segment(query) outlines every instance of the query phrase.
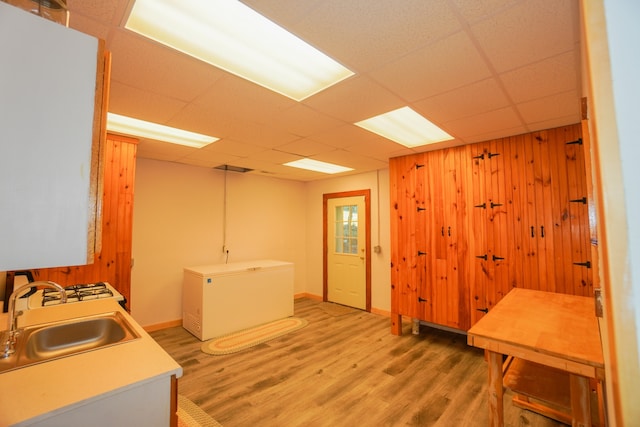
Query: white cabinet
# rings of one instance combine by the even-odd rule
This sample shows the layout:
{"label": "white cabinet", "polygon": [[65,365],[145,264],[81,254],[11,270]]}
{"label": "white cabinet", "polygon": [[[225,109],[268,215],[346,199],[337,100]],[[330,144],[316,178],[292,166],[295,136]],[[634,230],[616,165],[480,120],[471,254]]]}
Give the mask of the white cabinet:
{"label": "white cabinet", "polygon": [[171,377],[166,376],[132,386],[100,399],[77,405],[71,409],[62,409],[56,414],[47,414],[46,418],[36,421],[29,421],[26,425],[34,427],[50,427],[54,426],[75,427],[84,427],[88,425],[95,427],[129,426],[144,427],[171,426]]}
{"label": "white cabinet", "polygon": [[184,268],[183,297],[183,327],[202,341],[280,319],[292,316],[294,300],[294,267],[292,263],[272,260],[253,261]]}
{"label": "white cabinet", "polygon": [[95,224],[95,204],[90,187],[96,168],[92,163],[95,113],[102,114],[101,108],[95,108],[97,96],[102,96],[102,85],[97,83],[96,75],[103,58],[98,39],[0,2],[0,129],[0,198],[3,204],[0,213],[0,270],[9,270],[86,264],[93,252],[89,238]]}

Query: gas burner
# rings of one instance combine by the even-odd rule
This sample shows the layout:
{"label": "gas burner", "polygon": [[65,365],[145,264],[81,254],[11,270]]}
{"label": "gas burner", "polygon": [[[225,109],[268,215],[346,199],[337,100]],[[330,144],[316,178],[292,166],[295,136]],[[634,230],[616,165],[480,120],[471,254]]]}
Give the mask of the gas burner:
{"label": "gas burner", "polygon": [[[107,288],[106,284],[102,282],[90,284],[80,284],[68,286],[64,288],[67,296],[67,303],[72,302],[84,301],[88,300],[104,298],[109,298],[113,296],[113,292]],[[42,306],[59,304],[61,297],[59,292],[53,289],[45,288],[42,292]]]}

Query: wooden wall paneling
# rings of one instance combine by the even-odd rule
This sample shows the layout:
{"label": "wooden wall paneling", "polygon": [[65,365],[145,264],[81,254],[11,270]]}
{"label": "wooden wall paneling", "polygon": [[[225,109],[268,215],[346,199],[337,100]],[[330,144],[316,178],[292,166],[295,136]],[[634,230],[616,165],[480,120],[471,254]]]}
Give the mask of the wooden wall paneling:
{"label": "wooden wall paneling", "polygon": [[458,271],[459,267],[458,258],[458,242],[459,228],[457,210],[458,195],[461,190],[457,175],[456,148],[451,148],[444,151],[443,166],[443,172],[446,179],[443,184],[444,218],[445,233],[444,240],[446,245],[445,266],[445,274],[440,291],[445,297],[446,304],[443,304],[443,324],[460,329],[460,319],[463,308],[460,304],[460,295],[462,291],[460,285]]}
{"label": "wooden wall paneling", "polygon": [[537,235],[536,190],[534,166],[535,159],[534,158],[532,138],[531,134],[525,134],[522,139],[525,159],[525,176],[526,190],[525,205],[523,210],[523,214],[525,218],[525,223],[532,239],[527,239],[526,257],[523,261],[525,267],[525,273],[523,287],[531,289],[540,289],[540,280],[538,258]]}
{"label": "wooden wall paneling", "polygon": [[[592,228],[587,204],[572,201],[588,196],[586,160],[583,145],[565,143],[580,137],[580,124],[395,159],[390,169],[394,201],[392,211],[392,311],[435,323],[466,330],[514,287],[519,287],[583,295],[593,292],[593,270],[575,264],[590,261]],[[425,168],[414,169],[420,155]]]}
{"label": "wooden wall paneling", "polygon": [[432,268],[430,256],[431,249],[429,244],[432,236],[427,224],[431,215],[428,171],[429,166],[427,157],[423,154],[416,154],[414,158],[413,172],[415,176],[415,190],[413,194],[414,202],[410,208],[411,212],[415,217],[415,242],[410,250],[415,260],[415,267],[410,281],[416,285],[415,308],[414,317],[427,321],[433,321],[433,298],[431,282],[428,275]]}
{"label": "wooden wall paneling", "polygon": [[511,286],[522,287],[524,282],[525,274],[525,269],[523,260],[526,258],[526,248],[530,242],[530,232],[528,224],[526,224],[524,214],[526,206],[526,181],[524,147],[522,138],[519,135],[509,138],[507,145],[509,153],[505,154],[505,158],[509,165],[510,181],[510,191],[511,197],[510,204],[512,225],[513,242],[509,256],[512,273],[511,280]]}
{"label": "wooden wall paneling", "polygon": [[534,227],[534,232],[535,236],[534,241],[538,270],[537,281],[531,284],[537,289],[554,292],[555,288],[555,281],[551,275],[552,280],[549,280],[548,272],[553,272],[553,267],[547,264],[546,239],[542,237],[542,227],[544,226],[545,208],[545,178],[543,175],[543,164],[546,160],[542,157],[541,148],[541,144],[544,140],[540,132],[535,134],[529,139],[531,154],[532,181],[533,193],[533,214],[531,226]]}
{"label": "wooden wall paneling", "polygon": [[443,186],[447,185],[449,177],[445,175],[443,158],[446,150],[437,150],[426,154],[425,157],[428,161],[429,189],[431,200],[431,213],[429,224],[433,234],[431,255],[432,269],[427,276],[432,289],[433,322],[439,323],[446,319],[447,297],[447,249],[445,215],[446,205]]}
{"label": "wooden wall paneling", "polygon": [[540,289],[554,292],[556,288],[555,271],[553,253],[553,243],[549,233],[552,225],[550,220],[552,200],[551,195],[552,186],[556,185],[551,180],[550,174],[549,147],[549,137],[547,131],[542,131],[534,134],[532,140],[534,156],[535,160],[534,165],[534,171],[536,178],[536,221],[534,225],[536,230],[536,241],[539,255],[540,281]]}
{"label": "wooden wall paneling", "polygon": [[576,174],[579,190],[586,203],[581,203],[580,208],[580,216],[579,220],[580,228],[580,246],[582,259],[590,262],[590,268],[586,268],[582,270],[582,282],[578,284],[583,290],[583,295],[588,296],[592,296],[594,291],[594,263],[593,254],[591,248],[591,229],[589,215],[589,206],[591,194],[588,184],[587,161],[588,163],[587,147],[584,143],[585,139],[580,124],[573,127],[574,135],[579,135],[583,142],[579,147],[576,165]]}
{"label": "wooden wall paneling", "polygon": [[488,291],[488,283],[493,277],[493,272],[488,260],[487,249],[488,244],[487,239],[486,224],[488,223],[486,196],[487,186],[486,182],[487,174],[485,170],[487,164],[484,159],[489,151],[486,144],[479,143],[468,145],[467,154],[471,164],[467,179],[470,215],[469,220],[470,227],[469,238],[469,250],[470,266],[469,271],[470,293],[470,321],[472,325],[479,320],[488,309],[487,295]]}
{"label": "wooden wall paneling", "polygon": [[402,331],[402,315],[413,317],[417,317],[417,282],[415,284],[417,252],[415,238],[415,231],[417,212],[415,193],[417,164],[415,156],[406,156],[398,158],[390,159],[390,177],[392,181],[391,234],[392,239],[391,275],[392,293],[391,297],[392,325],[392,333],[400,335]]}
{"label": "wooden wall paneling", "polygon": [[508,283],[509,289],[521,286],[523,278],[523,268],[522,259],[524,258],[523,241],[527,236],[523,231],[521,207],[522,209],[522,201],[521,170],[519,166],[519,152],[516,138],[512,137],[503,141],[504,146],[505,178],[505,201],[507,208],[506,222],[508,237],[507,255],[509,260],[509,270]]}
{"label": "wooden wall paneling", "polygon": [[488,196],[487,205],[489,218],[488,231],[493,234],[493,245],[487,249],[490,260],[494,265],[494,278],[489,288],[488,303],[489,310],[510,291],[510,268],[513,261],[509,258],[511,234],[508,225],[508,213],[510,209],[505,180],[506,172],[505,160],[508,155],[505,151],[504,139],[492,140],[490,145],[491,155],[487,160],[489,164],[491,173],[491,185]]}
{"label": "wooden wall paneling", "polygon": [[554,262],[556,286],[554,292],[567,293],[566,288],[567,284],[571,282],[571,270],[568,278],[564,260],[569,256],[569,245],[570,243],[565,234],[567,231],[563,224],[567,217],[567,213],[566,209],[568,200],[567,187],[565,151],[564,142],[559,144],[556,137],[550,142],[549,147],[550,154],[549,159],[550,168],[553,185],[553,193],[551,202],[552,220],[552,226],[548,238],[552,240],[554,251]]}
{"label": "wooden wall paneling", "polygon": [[470,323],[469,306],[469,283],[465,280],[469,266],[468,251],[466,186],[465,177],[470,165],[464,147],[456,147],[429,153],[431,180],[435,183],[433,190],[434,209],[441,209],[441,214],[436,216],[431,228],[435,234],[436,250],[432,259],[435,264],[433,285],[434,289],[434,319],[437,323],[459,329],[467,329]]}
{"label": "wooden wall paneling", "polygon": [[439,193],[433,188],[439,181],[434,179],[432,171],[434,166],[434,162],[430,153],[422,153],[420,156],[420,162],[423,166],[419,171],[422,180],[424,184],[422,189],[423,197],[423,205],[424,211],[420,214],[424,227],[424,245],[422,251],[421,259],[424,264],[425,268],[423,279],[418,297],[419,313],[419,318],[428,322],[435,322],[436,313],[435,272],[438,267],[434,259],[434,255],[438,249],[438,239],[432,222],[441,214],[436,202]]}
{"label": "wooden wall paneling", "polygon": [[549,131],[542,131],[539,136],[533,139],[540,160],[536,162],[539,166],[539,171],[540,175],[538,185],[541,189],[542,195],[542,206],[537,206],[538,217],[537,232],[538,245],[544,247],[544,255],[540,255],[541,278],[549,291],[555,292],[558,285],[556,278],[555,257],[555,248],[553,242],[553,192],[556,186],[551,174],[551,161],[550,156],[553,155],[553,151],[550,147],[553,143],[549,137]]}
{"label": "wooden wall paneling", "polygon": [[466,177],[470,168],[471,162],[465,147],[456,147],[455,152],[456,196],[454,213],[456,218],[455,236],[455,252],[450,256],[457,257],[456,262],[457,271],[454,272],[457,279],[458,314],[457,329],[467,330],[471,324],[470,305],[469,300],[470,284],[468,280],[468,272],[470,268],[469,245],[469,218],[468,195],[469,187],[467,186]]}
{"label": "wooden wall paneling", "polygon": [[519,235],[518,245],[516,249],[518,256],[516,260],[517,286],[522,288],[529,281],[530,273],[529,253],[532,245],[531,226],[529,222],[527,197],[528,193],[527,176],[527,163],[525,146],[526,138],[522,135],[510,137],[511,156],[512,180],[514,184],[513,195],[513,200],[514,210],[518,222],[514,226],[514,233]]}
{"label": "wooden wall paneling", "polygon": [[494,141],[490,141],[485,144],[483,163],[484,167],[485,178],[484,182],[485,188],[485,196],[483,202],[486,206],[486,221],[484,225],[480,225],[484,229],[486,245],[483,252],[487,259],[483,261],[487,272],[486,279],[486,288],[485,293],[486,309],[490,310],[495,303],[495,299],[492,297],[496,291],[496,269],[498,265],[493,259],[494,256],[502,256],[495,252],[496,248],[496,234],[494,220],[495,213],[490,204],[497,202],[494,198],[494,186],[498,183],[494,180],[493,171],[494,173],[492,158],[496,151]]}
{"label": "wooden wall paneling", "polygon": [[505,248],[504,252],[505,262],[508,266],[502,287],[503,296],[518,284],[519,272],[519,261],[521,254],[518,249],[521,247],[522,234],[520,230],[519,216],[519,212],[514,205],[513,201],[514,193],[514,169],[512,161],[512,142],[511,138],[505,138],[500,141],[501,149],[500,161],[503,172],[503,184],[500,190],[500,198],[503,204],[504,218],[504,236]]}
{"label": "wooden wall paneling", "polygon": [[403,225],[402,217],[404,210],[404,204],[401,197],[404,184],[402,177],[403,167],[402,169],[403,158],[390,158],[389,163],[390,189],[390,272],[391,297],[390,300],[391,322],[391,332],[396,335],[402,334],[402,318],[400,308],[401,301],[400,288],[402,281],[402,276],[406,270],[406,266],[403,260],[403,243],[400,237]]}
{"label": "wooden wall paneling", "polygon": [[586,178],[585,183],[587,191],[588,211],[589,231],[591,262],[592,268],[590,272],[592,283],[594,290],[600,287],[598,270],[599,266],[598,238],[597,227],[596,209],[595,204],[595,196],[592,177],[594,176],[593,170],[592,149],[592,145],[589,130],[589,123],[587,119],[584,119],[581,124],[581,133],[583,141],[583,148],[585,168],[585,174]]}
{"label": "wooden wall paneling", "polygon": [[[590,235],[588,213],[585,160],[582,144],[566,144],[566,142],[577,141],[581,136],[581,130],[579,125],[563,127],[564,135],[558,136],[565,141],[569,200],[569,216],[571,243],[571,261],[573,268],[570,294],[589,296],[593,295],[593,287],[590,275],[591,269],[578,264],[591,262],[591,256],[589,242]],[[584,200],[584,202],[571,202],[571,200]],[[567,269],[571,267],[567,263]]]}
{"label": "wooden wall paneling", "polygon": [[132,220],[133,216],[134,188],[133,184],[135,177],[136,145],[125,141],[121,141],[117,144],[120,149],[120,164],[118,180],[118,194],[117,233],[119,237],[115,242],[115,249],[116,257],[115,261],[116,279],[115,283],[118,283],[118,290],[130,300],[131,269],[132,253]]}

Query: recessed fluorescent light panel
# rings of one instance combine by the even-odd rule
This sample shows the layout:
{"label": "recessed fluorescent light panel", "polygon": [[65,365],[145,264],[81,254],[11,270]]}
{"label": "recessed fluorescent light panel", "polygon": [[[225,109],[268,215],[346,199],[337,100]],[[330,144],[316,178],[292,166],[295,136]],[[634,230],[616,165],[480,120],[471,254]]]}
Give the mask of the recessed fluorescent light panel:
{"label": "recessed fluorescent light panel", "polygon": [[135,136],[197,148],[200,148],[218,140],[219,138],[196,133],[136,119],[111,113],[107,113],[107,130],[116,133]]}
{"label": "recessed fluorescent light panel", "polygon": [[345,167],[329,163],[328,163],[306,158],[290,162],[283,164],[286,166],[294,167],[328,174],[332,174],[354,170],[351,168]]}
{"label": "recessed fluorescent light panel", "polygon": [[405,107],[386,113],[355,123],[358,126],[410,148],[453,139],[453,137],[408,107]]}
{"label": "recessed fluorescent light panel", "polygon": [[125,26],[128,29],[286,96],[298,101],[306,98],[352,75],[351,71],[239,1],[231,0],[212,1],[208,0],[136,0]]}

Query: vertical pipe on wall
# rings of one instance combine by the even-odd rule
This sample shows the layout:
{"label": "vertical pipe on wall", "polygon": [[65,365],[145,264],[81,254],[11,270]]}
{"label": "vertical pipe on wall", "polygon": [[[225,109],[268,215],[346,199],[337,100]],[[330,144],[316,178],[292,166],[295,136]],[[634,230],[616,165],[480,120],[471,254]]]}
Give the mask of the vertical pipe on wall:
{"label": "vertical pipe on wall", "polygon": [[227,249],[226,240],[227,216],[227,168],[224,169],[223,186],[223,206],[222,229],[222,250],[223,254],[228,253]]}

